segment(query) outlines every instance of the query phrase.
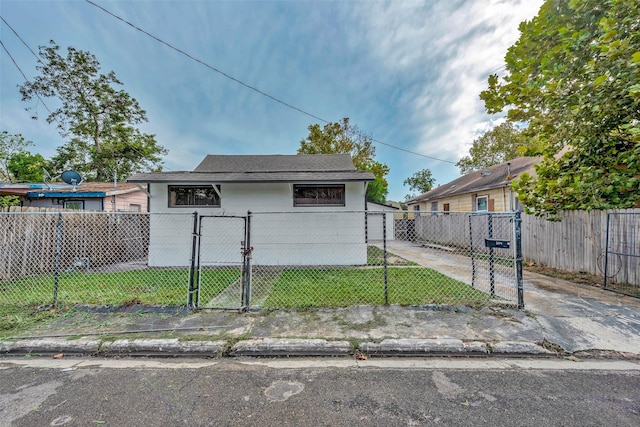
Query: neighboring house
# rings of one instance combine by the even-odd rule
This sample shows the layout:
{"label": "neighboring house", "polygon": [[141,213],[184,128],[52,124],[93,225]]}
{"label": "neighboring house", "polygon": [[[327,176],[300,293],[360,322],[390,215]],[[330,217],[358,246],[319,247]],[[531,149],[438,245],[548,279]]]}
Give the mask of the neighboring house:
{"label": "neighboring house", "polygon": [[[401,208],[367,201],[367,210],[369,213],[367,216],[367,241],[378,240],[382,240],[385,236],[387,240],[391,240],[395,239],[394,218]],[[383,227],[383,218],[386,218],[386,226]],[[386,212],[386,216],[382,214]]]}
{"label": "neighboring house", "polygon": [[144,191],[138,185],[126,183],[84,182],[75,187],[71,185],[60,183],[40,184],[0,184],[0,196],[12,195],[20,197],[20,206],[39,208],[84,210],[114,212],[146,212],[148,198]]}
{"label": "neighboring house", "polygon": [[518,157],[513,160],[470,173],[438,187],[407,201],[408,210],[417,215],[434,211],[443,212],[449,211],[466,212],[493,212],[521,210],[521,206],[514,191],[510,190],[512,181],[525,172],[531,174],[535,173],[533,166],[540,161],[542,157]]}
{"label": "neighboring house", "polygon": [[260,265],[341,265],[366,264],[366,243],[364,209],[367,183],[375,180],[372,173],[356,170],[349,155],[207,155],[193,171],[146,173],[133,175],[127,182],[149,185],[151,218],[149,264],[157,266],[173,266],[188,265],[192,243],[193,221],[191,215],[169,216],[174,213],[211,215],[203,218],[201,244],[202,262],[214,265],[238,262],[241,245],[245,238],[244,222],[232,217],[246,217],[249,211],[257,213],[251,217],[250,240],[253,263]]}

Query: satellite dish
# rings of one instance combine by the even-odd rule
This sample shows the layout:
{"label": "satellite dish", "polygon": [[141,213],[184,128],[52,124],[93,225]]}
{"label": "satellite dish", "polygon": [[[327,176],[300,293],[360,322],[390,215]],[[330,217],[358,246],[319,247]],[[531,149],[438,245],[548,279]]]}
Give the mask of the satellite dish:
{"label": "satellite dish", "polygon": [[83,179],[81,175],[77,172],[73,170],[67,170],[61,173],[61,179],[66,183],[73,186],[73,187],[72,191],[76,191],[76,186],[80,185],[83,181]]}

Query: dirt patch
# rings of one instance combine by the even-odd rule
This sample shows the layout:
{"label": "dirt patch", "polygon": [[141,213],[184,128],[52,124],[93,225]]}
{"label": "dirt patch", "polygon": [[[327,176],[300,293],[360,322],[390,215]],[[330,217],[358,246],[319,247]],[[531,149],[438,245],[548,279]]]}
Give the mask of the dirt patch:
{"label": "dirt patch", "polygon": [[529,271],[551,277],[562,279],[573,283],[598,287],[602,287],[603,282],[603,278],[584,272],[577,273],[560,270],[554,268],[534,265],[525,265],[524,267],[525,271]]}

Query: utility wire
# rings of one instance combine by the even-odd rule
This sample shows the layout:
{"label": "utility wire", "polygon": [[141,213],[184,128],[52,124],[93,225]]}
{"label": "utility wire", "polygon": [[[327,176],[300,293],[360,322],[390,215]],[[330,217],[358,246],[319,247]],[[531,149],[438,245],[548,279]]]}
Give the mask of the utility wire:
{"label": "utility wire", "polygon": [[[1,15],[0,18],[5,25],[10,28],[15,35],[32,54],[36,58],[37,62],[42,63],[40,58],[31,48],[17,32]],[[6,47],[0,39],[0,43],[5,51],[21,74],[27,83],[31,83],[19,66]],[[59,126],[63,127],[62,126],[56,117],[51,115],[53,114],[44,101],[40,95],[36,93],[37,97],[43,105]],[[136,152],[144,157],[144,155],[141,151],[131,145],[129,148]],[[163,164],[163,169],[168,169],[169,171],[173,171],[172,169],[167,167]]]}
{"label": "utility wire", "polygon": [[[236,78],[180,49],[119,16],[90,0],[84,0],[88,3],[144,34],[160,43],[215,72],[249,89],[278,103],[305,115],[325,123],[331,123],[329,121],[306,111],[300,108],[286,102],[259,89]],[[452,164],[456,164],[456,162],[442,159],[405,149],[376,139],[371,138],[371,141],[394,149],[434,160]],[[352,131],[352,134],[363,137],[369,137],[361,133]]]}
{"label": "utility wire", "polygon": [[[0,44],[9,57],[12,61],[15,66],[21,74],[25,80],[26,82],[30,83],[29,79],[26,76],[16,61],[2,41],[0,38]],[[38,98],[45,108],[49,113],[50,114],[52,114],[51,110],[48,107],[44,101],[39,94],[36,94]]]}
{"label": "utility wire", "polygon": [[42,63],[39,57],[30,47],[15,30],[4,18],[4,17],[0,16],[0,18],[4,23],[8,27],[23,44],[32,54],[36,59],[38,62]]}

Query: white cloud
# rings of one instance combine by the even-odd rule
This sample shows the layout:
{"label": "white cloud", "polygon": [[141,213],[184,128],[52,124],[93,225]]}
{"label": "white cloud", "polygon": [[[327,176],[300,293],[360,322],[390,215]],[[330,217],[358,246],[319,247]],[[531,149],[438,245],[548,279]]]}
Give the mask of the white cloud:
{"label": "white cloud", "polygon": [[502,70],[506,51],[519,37],[518,25],[521,21],[533,18],[539,9],[543,0],[500,1],[469,0],[445,2],[421,2],[359,3],[358,13],[363,16],[363,28],[369,28],[366,36],[373,55],[389,73],[402,76],[398,79],[411,81],[420,88],[413,93],[405,94],[404,107],[409,110],[418,135],[413,150],[438,157],[456,160],[466,153],[469,144],[480,132],[486,130],[492,118],[486,115],[479,94],[485,88],[488,75]]}

